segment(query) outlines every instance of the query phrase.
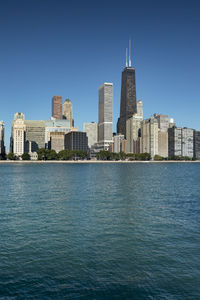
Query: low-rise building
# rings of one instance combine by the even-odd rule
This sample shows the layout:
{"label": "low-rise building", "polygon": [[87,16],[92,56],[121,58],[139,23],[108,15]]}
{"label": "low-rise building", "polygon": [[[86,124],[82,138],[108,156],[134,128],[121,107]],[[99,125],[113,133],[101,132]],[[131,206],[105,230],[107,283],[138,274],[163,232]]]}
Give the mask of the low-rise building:
{"label": "low-rise building", "polygon": [[50,135],[50,147],[51,149],[56,151],[57,153],[65,149],[65,133],[63,132],[51,132]]}

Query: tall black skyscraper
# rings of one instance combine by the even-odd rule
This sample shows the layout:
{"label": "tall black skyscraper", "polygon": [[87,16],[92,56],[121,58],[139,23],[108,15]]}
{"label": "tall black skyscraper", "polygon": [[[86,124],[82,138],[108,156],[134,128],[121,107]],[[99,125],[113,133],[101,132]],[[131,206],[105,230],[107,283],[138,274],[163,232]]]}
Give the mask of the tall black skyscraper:
{"label": "tall black skyscraper", "polygon": [[122,73],[121,90],[120,111],[120,118],[118,119],[117,128],[117,132],[122,134],[126,137],[126,121],[135,113],[137,113],[136,96],[136,91],[135,74],[135,70],[131,65],[131,59],[130,54],[131,50],[129,44],[129,64],[127,61],[127,54],[126,57],[126,66],[123,71]]}

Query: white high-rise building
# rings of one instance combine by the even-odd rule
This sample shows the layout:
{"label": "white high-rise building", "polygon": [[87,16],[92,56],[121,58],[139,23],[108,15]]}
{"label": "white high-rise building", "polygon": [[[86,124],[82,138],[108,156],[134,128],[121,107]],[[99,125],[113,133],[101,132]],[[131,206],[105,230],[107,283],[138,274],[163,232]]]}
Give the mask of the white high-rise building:
{"label": "white high-rise building", "polygon": [[153,159],[155,155],[158,155],[158,121],[154,117],[150,117],[150,118],[143,121],[142,120],[141,127],[141,140],[140,151],[141,153],[145,153],[146,152],[150,154]]}
{"label": "white high-rise building", "polygon": [[140,100],[138,101],[137,102],[137,113],[133,114],[133,116],[126,121],[126,130],[127,148],[126,146],[127,153],[140,153],[140,143],[141,137],[140,139],[141,133],[141,123],[143,119],[143,104],[141,100]]}
{"label": "white high-rise building", "polygon": [[88,136],[88,147],[91,148],[91,146],[92,146],[97,143],[98,131],[98,127],[97,123],[93,122],[89,123],[84,123],[83,127],[83,131],[86,132],[87,138]]}
{"label": "white high-rise building", "polygon": [[99,149],[103,149],[108,150],[109,146],[113,141],[112,139],[113,119],[113,84],[111,83],[104,83],[103,85],[99,87],[99,110],[98,131],[98,141]]}
{"label": "white high-rise building", "polygon": [[26,126],[24,121],[25,119],[25,117],[23,113],[17,113],[14,115],[14,119],[12,125],[12,133],[13,149],[13,153],[18,156],[22,155],[24,153],[25,141],[25,134]]}
{"label": "white high-rise building", "polygon": [[182,131],[182,156],[186,156],[192,158],[193,158],[194,154],[193,147],[194,142],[193,141],[194,130],[189,128],[183,128]]}

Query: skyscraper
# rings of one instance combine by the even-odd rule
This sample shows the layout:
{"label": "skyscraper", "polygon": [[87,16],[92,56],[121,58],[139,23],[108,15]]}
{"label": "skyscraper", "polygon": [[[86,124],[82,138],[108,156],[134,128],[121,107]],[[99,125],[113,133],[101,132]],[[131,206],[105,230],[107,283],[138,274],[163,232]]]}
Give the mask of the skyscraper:
{"label": "skyscraper", "polygon": [[89,123],[84,123],[83,127],[84,133],[85,131],[88,138],[88,146],[90,149],[92,145],[93,146],[96,142],[97,144],[97,137],[98,127],[97,123],[93,122]]}
{"label": "skyscraper", "polygon": [[158,123],[158,129],[159,127],[158,136],[158,155],[162,156],[163,157],[168,157],[168,136],[169,120],[168,115],[164,115],[160,114],[161,115],[155,114],[154,113],[154,118],[157,119]]}
{"label": "skyscraper", "polygon": [[195,156],[194,151],[194,130],[189,128],[183,128],[173,127],[168,129],[169,141],[169,157],[178,156],[186,156],[192,158]]}
{"label": "skyscraper", "polygon": [[12,125],[12,135],[11,137],[12,151],[15,155],[19,156],[23,154],[24,153],[25,141],[25,133],[26,127],[25,122],[25,118],[24,114],[19,112],[14,115],[14,119]]}
{"label": "skyscraper", "polygon": [[121,89],[120,111],[120,118],[118,119],[117,128],[117,132],[123,134],[126,138],[126,121],[133,116],[133,114],[137,113],[136,94],[135,70],[131,65],[131,50],[129,45],[129,63],[127,63],[127,57],[126,60],[126,66],[122,72]]}
{"label": "skyscraper", "polygon": [[143,119],[143,104],[141,100],[137,101],[137,113],[133,114],[133,116],[126,121],[126,131],[127,149],[126,147],[127,153],[140,153],[140,149],[141,133],[141,123]]}
{"label": "skyscraper", "polygon": [[72,111],[72,104],[69,98],[67,98],[64,103],[63,106],[63,118],[69,120],[70,122],[70,126],[72,127],[74,126],[73,122]]}
{"label": "skyscraper", "polygon": [[57,119],[62,119],[62,96],[53,96],[52,101],[52,117],[56,118]]}
{"label": "skyscraper", "polygon": [[113,115],[113,84],[111,83],[104,83],[103,85],[99,87],[99,111],[98,132],[98,143],[101,149],[102,146],[102,149],[108,150],[109,144],[112,143],[112,135]]}
{"label": "skyscraper", "polygon": [[158,120],[153,117],[149,117],[151,118],[142,121],[141,126],[141,140],[140,151],[141,153],[145,153],[146,152],[150,154],[153,159],[155,155],[158,155]]}
{"label": "skyscraper", "polygon": [[194,130],[194,158],[200,160],[200,131]]}
{"label": "skyscraper", "polygon": [[0,121],[0,156],[4,156],[5,152],[4,139],[4,125],[3,121]]}

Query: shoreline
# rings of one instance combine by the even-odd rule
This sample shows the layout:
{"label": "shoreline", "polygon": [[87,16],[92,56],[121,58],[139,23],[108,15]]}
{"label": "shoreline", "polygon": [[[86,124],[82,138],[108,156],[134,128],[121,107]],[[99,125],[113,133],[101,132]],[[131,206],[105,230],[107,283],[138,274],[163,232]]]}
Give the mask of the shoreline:
{"label": "shoreline", "polygon": [[101,163],[108,164],[118,164],[120,163],[125,164],[129,163],[127,164],[137,163],[135,164],[142,163],[148,163],[153,164],[162,163],[166,164],[167,163],[200,163],[200,159],[199,161],[158,161],[116,161],[107,161],[99,160],[101,161],[89,160],[81,160],[73,161],[75,160],[63,161],[56,160],[36,161],[25,161],[21,160],[11,161],[12,160],[5,161],[1,160],[3,161],[0,161],[0,164],[53,164],[51,163],[56,164],[103,164]]}

